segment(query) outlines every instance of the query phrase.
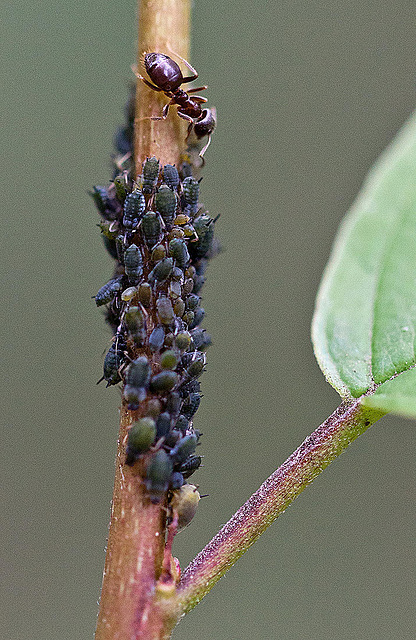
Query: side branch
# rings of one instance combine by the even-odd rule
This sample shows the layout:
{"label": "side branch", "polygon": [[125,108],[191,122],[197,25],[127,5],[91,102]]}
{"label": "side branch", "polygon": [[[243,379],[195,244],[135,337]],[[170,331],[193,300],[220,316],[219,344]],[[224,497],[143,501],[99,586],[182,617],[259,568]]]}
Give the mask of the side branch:
{"label": "side branch", "polygon": [[312,481],[325,468],[371,425],[384,415],[382,412],[363,407],[359,399],[352,402],[342,404],[326,421],[315,430],[287,460],[283,465],[270,476],[188,566],[183,575],[178,592],[178,605],[184,614],[189,612],[211,589],[215,584],[237,560]]}

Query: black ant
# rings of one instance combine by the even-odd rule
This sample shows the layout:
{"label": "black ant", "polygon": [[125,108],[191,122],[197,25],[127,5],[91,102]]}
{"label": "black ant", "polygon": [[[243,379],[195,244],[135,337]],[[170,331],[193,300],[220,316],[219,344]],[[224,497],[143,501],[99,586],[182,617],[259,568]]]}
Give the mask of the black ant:
{"label": "black ant", "polygon": [[152,81],[150,82],[135,71],[136,76],[142,80],[147,86],[158,92],[162,91],[171,100],[163,107],[162,116],[152,116],[151,120],[166,120],[170,105],[177,105],[177,112],[179,116],[189,122],[187,139],[193,127],[198,138],[208,135],[209,141],[200,154],[202,156],[209,144],[211,135],[215,127],[215,117],[211,109],[202,109],[201,104],[207,102],[206,97],[196,96],[190,97],[190,93],[207,89],[206,85],[191,89],[187,92],[180,88],[181,84],[192,82],[198,78],[198,72],[184,59],[178,55],[193,75],[184,77],[178,64],[168,56],[164,54],[154,52],[145,54],[144,59],[144,65],[147,73]]}

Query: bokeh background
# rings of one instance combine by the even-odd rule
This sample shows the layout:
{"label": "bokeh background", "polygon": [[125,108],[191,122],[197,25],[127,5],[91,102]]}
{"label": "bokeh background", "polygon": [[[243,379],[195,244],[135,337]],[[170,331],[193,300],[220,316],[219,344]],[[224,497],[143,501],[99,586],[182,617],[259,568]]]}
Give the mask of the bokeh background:
{"label": "bokeh background", "polygon": [[[178,536],[174,547],[183,567],[258,486],[337,405],[338,399],[315,363],[309,337],[315,294],[338,224],[351,203],[369,167],[413,109],[415,102],[414,1],[369,0],[269,2],[198,0],[194,8],[192,62],[209,85],[208,100],[218,108],[219,124],[207,160],[201,196],[213,215],[222,213],[217,228],[225,251],[213,262],[203,294],[207,328],[214,338],[203,383],[204,398],[195,424],[203,431],[204,467],[195,477],[206,497],[192,525]],[[91,298],[111,274],[111,261],[102,249],[95,210],[86,190],[109,179],[112,137],[121,122],[136,42],[135,3],[60,0],[8,3],[1,11],[2,211],[2,363],[1,602],[0,636],[5,640],[79,640],[93,637],[103,563],[113,477],[120,392],[96,385],[110,336]],[[414,501],[413,422],[386,417],[365,434],[308,489],[175,631],[175,640],[235,640],[244,638],[291,640],[409,639],[414,637],[413,519]]]}

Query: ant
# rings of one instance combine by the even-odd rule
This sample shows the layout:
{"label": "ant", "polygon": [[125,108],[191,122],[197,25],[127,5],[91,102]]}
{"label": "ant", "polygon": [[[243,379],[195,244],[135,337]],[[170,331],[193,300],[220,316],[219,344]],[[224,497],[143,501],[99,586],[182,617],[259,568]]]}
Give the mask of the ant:
{"label": "ant", "polygon": [[206,103],[207,99],[201,96],[190,97],[190,93],[207,89],[206,85],[191,89],[187,92],[179,87],[183,84],[191,82],[198,78],[198,72],[184,59],[178,55],[193,75],[184,77],[178,64],[168,56],[160,53],[152,52],[144,55],[144,65],[152,83],[135,71],[135,75],[153,90],[164,93],[171,100],[163,107],[162,116],[151,116],[152,120],[166,120],[170,105],[177,105],[177,112],[179,116],[189,122],[187,140],[193,127],[198,138],[209,135],[208,143],[200,153],[201,158],[210,142],[210,138],[215,126],[215,117],[211,109],[202,109],[201,104]]}

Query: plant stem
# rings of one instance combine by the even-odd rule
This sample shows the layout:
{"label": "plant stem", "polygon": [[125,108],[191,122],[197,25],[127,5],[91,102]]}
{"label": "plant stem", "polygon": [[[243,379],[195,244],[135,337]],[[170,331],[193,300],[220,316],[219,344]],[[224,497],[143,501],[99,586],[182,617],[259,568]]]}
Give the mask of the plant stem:
{"label": "plant stem", "polygon": [[270,476],[188,566],[184,572],[179,586],[177,607],[184,613],[189,612],[211,589],[214,585],[238,559],[313,480],[325,468],[336,458],[360,435],[372,424],[385,414],[379,411],[363,407],[358,399],[341,405],[325,422],[316,429],[286,461],[283,465]]}
{"label": "plant stem", "polygon": [[[133,467],[124,466],[125,452],[124,441],[128,428],[139,416],[139,412],[131,412],[123,405],[120,412],[120,427],[117,452],[115,477],[109,535],[95,640],[161,640],[170,636],[170,618],[163,608],[164,599],[159,592],[155,598],[156,583],[161,573],[165,540],[166,509],[163,504],[152,504],[147,495],[141,476],[147,460]],[[164,121],[151,121],[148,116],[159,115],[166,100],[163,95],[148,88],[142,81],[138,79],[136,97],[135,140],[134,148],[136,175],[141,172],[142,163],[146,157],[155,155],[162,163],[178,164],[186,133],[186,125],[174,112]],[[172,49],[186,59],[189,54],[190,0],[142,0],[139,4],[140,27],[139,31],[138,68],[141,73],[141,58],[144,51],[168,52]]]}

